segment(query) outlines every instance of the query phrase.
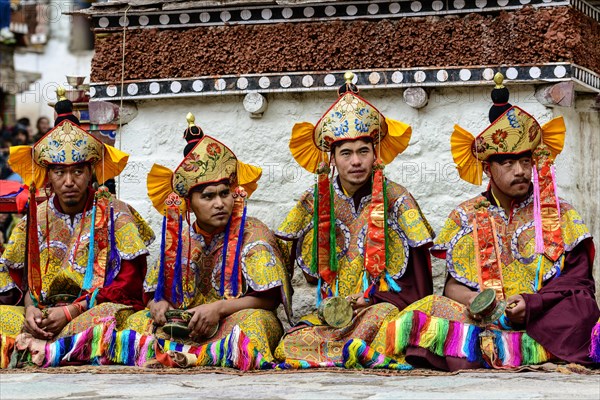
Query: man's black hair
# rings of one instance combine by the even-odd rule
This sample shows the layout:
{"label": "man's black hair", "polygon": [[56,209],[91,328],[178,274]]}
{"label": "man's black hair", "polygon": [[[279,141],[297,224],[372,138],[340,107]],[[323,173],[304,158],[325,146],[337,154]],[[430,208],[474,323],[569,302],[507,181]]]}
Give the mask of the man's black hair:
{"label": "man's black hair", "polygon": [[486,161],[490,163],[494,162],[499,163],[500,163],[507,160],[518,160],[522,158],[527,157],[531,158],[532,156],[532,152],[530,151],[525,151],[525,152],[514,154],[494,154],[488,157]]}
{"label": "man's black hair", "polygon": [[370,143],[373,147],[373,150],[375,150],[375,145],[372,138],[370,137],[360,137],[362,138],[354,139],[340,140],[335,142],[330,145],[330,155],[333,156],[335,155],[335,149],[341,145],[347,142],[360,140],[366,143]]}
{"label": "man's black hair", "polygon": [[209,186],[215,186],[221,184],[231,185],[230,184],[229,179],[224,179],[217,182],[213,182],[197,185],[199,186],[195,186],[189,191],[189,195],[191,198],[191,196],[194,192],[198,192],[201,193]]}

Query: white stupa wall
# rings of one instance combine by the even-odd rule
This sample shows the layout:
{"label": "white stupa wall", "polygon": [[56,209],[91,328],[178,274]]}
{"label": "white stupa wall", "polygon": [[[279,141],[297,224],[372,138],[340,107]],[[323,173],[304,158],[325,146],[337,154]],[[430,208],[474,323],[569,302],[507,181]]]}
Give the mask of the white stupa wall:
{"label": "white stupa wall", "polygon": [[[181,160],[184,146],[183,132],[187,125],[185,115],[191,111],[205,133],[222,141],[234,151],[240,160],[262,167],[263,173],[258,189],[249,201],[249,213],[275,229],[300,196],[313,182],[313,175],[298,167],[289,152],[288,144],[292,126],[297,122],[307,121],[314,124],[337,97],[333,91],[295,94],[267,94],[268,108],[261,119],[252,119],[242,105],[243,96],[220,96],[138,102],[138,116],[122,128],[117,145],[132,156],[118,183],[120,197],[135,207],[152,225],[156,233],[160,232],[161,217],[151,206],[146,194],[146,176],[154,162],[174,169]],[[459,203],[485,190],[485,183],[480,188],[461,181],[456,172],[450,151],[450,138],[455,122],[476,135],[488,125],[489,96],[490,88],[441,88],[431,91],[428,105],[417,111],[402,101],[402,90],[365,90],[360,92],[387,117],[410,123],[413,131],[409,148],[385,169],[387,176],[408,188],[420,205],[426,217],[436,232],[440,230],[449,212]],[[564,115],[568,131],[564,150],[557,162],[559,193],[578,209],[596,238],[600,236],[598,196],[598,154],[600,123],[597,112],[590,110],[590,100],[579,100],[575,109],[548,109],[535,100],[533,86],[511,86],[511,103],[525,109],[543,124],[556,115]],[[296,288],[294,306],[297,317],[312,304],[314,289],[305,285],[301,273],[296,273],[293,282]],[[444,279],[444,263],[434,259],[434,276],[436,291],[440,294]],[[158,239],[152,249],[152,262],[158,257]],[[596,277],[599,268],[596,258]]]}

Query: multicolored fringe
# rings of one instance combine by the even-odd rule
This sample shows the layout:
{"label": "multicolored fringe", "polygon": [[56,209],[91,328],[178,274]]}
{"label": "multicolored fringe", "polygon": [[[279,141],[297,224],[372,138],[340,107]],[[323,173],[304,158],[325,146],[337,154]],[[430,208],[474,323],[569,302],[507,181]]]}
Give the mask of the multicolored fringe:
{"label": "multicolored fringe", "polygon": [[382,354],[374,350],[361,339],[350,339],[345,345],[343,349],[343,360],[342,366],[348,369],[354,368],[363,369],[361,368],[378,369],[407,370],[413,369],[411,365],[398,363],[393,359]]}
{"label": "multicolored fringe", "polygon": [[11,355],[13,351],[15,344],[15,338],[8,336],[0,334],[0,369],[8,368],[10,361]]}
{"label": "multicolored fringe", "polygon": [[[441,357],[449,356],[453,357],[464,358],[471,362],[483,362],[483,358],[480,345],[480,334],[484,331],[481,327],[428,315],[419,311],[412,311],[404,314],[395,321],[388,324],[387,332],[386,349],[386,354],[404,354],[408,346],[412,346],[424,348]],[[552,358],[551,354],[524,332],[495,330],[491,329],[484,332],[493,334],[494,349],[502,367],[517,367],[523,365],[532,365],[545,362]]]}
{"label": "multicolored fringe", "polygon": [[90,363],[93,364],[102,364],[102,359],[111,341],[115,328],[115,320],[111,319],[104,323],[87,329],[84,331],[71,336],[60,338],[52,342],[47,343],[45,349],[45,359],[43,367],[53,367],[61,365]]}
{"label": "multicolored fringe", "polygon": [[589,356],[595,363],[600,363],[600,319],[593,329],[591,339],[590,352]]}

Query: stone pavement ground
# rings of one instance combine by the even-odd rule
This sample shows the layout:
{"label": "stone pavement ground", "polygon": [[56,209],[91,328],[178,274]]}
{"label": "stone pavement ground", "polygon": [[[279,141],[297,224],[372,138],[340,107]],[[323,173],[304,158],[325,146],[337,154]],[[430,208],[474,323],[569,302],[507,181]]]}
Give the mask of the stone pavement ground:
{"label": "stone pavement ground", "polygon": [[212,373],[190,374],[108,374],[88,373],[66,374],[30,373],[0,374],[0,400],[43,399],[47,400],[62,399],[74,400],[109,399],[203,399],[291,399],[467,399],[488,400],[503,399],[568,399],[575,400],[600,399],[600,375],[586,375],[536,372],[506,373],[462,373],[455,375],[431,376],[391,376],[322,372],[301,373],[228,375]]}

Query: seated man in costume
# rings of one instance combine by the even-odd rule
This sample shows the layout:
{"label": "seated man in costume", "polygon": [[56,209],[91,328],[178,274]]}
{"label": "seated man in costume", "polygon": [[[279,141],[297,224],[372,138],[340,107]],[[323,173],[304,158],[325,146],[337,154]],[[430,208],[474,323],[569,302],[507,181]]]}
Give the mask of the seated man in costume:
{"label": "seated man in costume", "polygon": [[[6,367],[17,336],[17,347],[27,357],[29,352],[35,364],[58,365],[71,347],[84,345],[71,337],[110,319],[118,325],[136,310],[142,309],[143,280],[146,269],[147,246],[155,239],[151,229],[133,208],[112,196],[104,186],[95,191],[92,186],[93,174],[100,183],[117,175],[126,167],[128,155],[100,141],[80,127],[78,119],[72,114],[73,104],[64,97],[64,88],[57,91],[59,100],[55,107],[58,117],[53,128],[32,146],[11,147],[10,166],[29,184],[30,198],[27,216],[15,228],[0,260],[0,297],[4,305],[0,306],[1,367]],[[69,362],[95,361],[88,351],[80,357],[71,354]],[[37,206],[35,196],[38,188],[45,188],[48,199]]]}
{"label": "seated man in costume", "polygon": [[[432,293],[431,265],[428,249],[433,241],[433,233],[411,194],[403,187],[385,178],[383,168],[407,147],[411,136],[411,126],[385,117],[373,106],[357,94],[359,89],[351,82],[355,75],[348,71],[345,76],[346,82],[338,91],[339,97],[315,126],[306,122],[294,125],[289,147],[297,162],[307,170],[318,175],[316,186],[306,191],[275,233],[278,237],[288,242],[292,259],[301,269],[309,282],[317,283],[316,304],[319,313],[307,315],[285,335],[276,351],[276,358],[289,363],[299,362],[300,366],[339,365],[343,360],[343,347],[352,339],[360,340],[381,354],[385,349],[385,326],[406,306]],[[331,316],[326,315],[331,305],[338,303],[342,308],[332,309]],[[342,320],[341,310],[349,308],[348,316]],[[342,303],[339,299],[346,299],[349,304]]]}
{"label": "seated man in costume", "polygon": [[414,304],[394,323],[389,324],[388,343],[392,354],[406,354],[406,360],[412,364],[450,370],[486,366],[497,368],[507,368],[541,363],[553,358],[589,366],[590,333],[600,313],[595,299],[592,272],[594,248],[591,236],[580,215],[570,204],[556,196],[556,185],[553,161],[563,148],[565,129],[562,117],[556,118],[542,126],[521,108],[508,104],[509,92],[502,84],[503,76],[498,73],[495,78],[497,85],[492,94],[493,105],[489,117],[491,124],[476,138],[457,125],[451,138],[452,153],[461,178],[480,186],[483,172],[490,178],[488,189],[480,195],[461,204],[452,211],[432,250],[433,255],[446,260],[449,275],[445,287],[445,297],[432,296]]}
{"label": "seated man in costume", "polygon": [[[149,312],[140,312],[129,318],[128,327],[141,334],[151,334],[156,328],[155,337],[168,338],[179,343],[196,347],[195,354],[201,360],[202,345],[222,340],[237,326],[267,363],[273,360],[272,353],[282,334],[282,326],[274,311],[282,302],[287,313],[290,309],[291,289],[275,236],[262,222],[246,215],[246,197],[256,189],[262,169],[240,162],[228,147],[203,132],[194,122],[194,116],[188,113],[189,126],[183,134],[188,143],[184,151],[184,159],[174,172],[165,167],[155,164],[147,177],[148,192],[154,206],[164,217],[160,260],[147,271],[144,287]],[[172,314],[180,325],[173,330]],[[173,365],[168,361],[156,355],[162,363]],[[196,220],[190,223],[190,209]],[[173,310],[186,310],[188,313],[173,313]],[[184,228],[184,219],[189,223]]]}

